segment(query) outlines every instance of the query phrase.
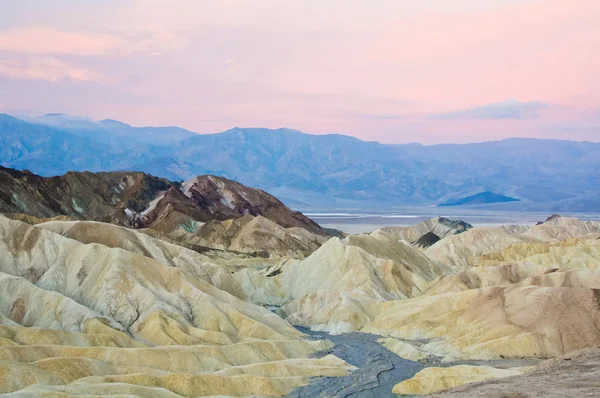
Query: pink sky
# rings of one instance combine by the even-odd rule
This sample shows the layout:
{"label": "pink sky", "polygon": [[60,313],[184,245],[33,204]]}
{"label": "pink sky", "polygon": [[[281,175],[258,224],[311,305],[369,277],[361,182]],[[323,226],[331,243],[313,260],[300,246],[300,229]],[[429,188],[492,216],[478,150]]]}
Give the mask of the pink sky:
{"label": "pink sky", "polygon": [[137,125],[177,125],[202,133],[217,132],[233,127],[290,127],[310,133],[341,133],[384,142],[470,142],[519,136],[600,141],[600,0],[431,0],[419,2],[411,0],[109,0],[94,1],[58,0],[24,0],[0,6],[0,111],[28,113],[60,112],[100,119],[111,118]]}

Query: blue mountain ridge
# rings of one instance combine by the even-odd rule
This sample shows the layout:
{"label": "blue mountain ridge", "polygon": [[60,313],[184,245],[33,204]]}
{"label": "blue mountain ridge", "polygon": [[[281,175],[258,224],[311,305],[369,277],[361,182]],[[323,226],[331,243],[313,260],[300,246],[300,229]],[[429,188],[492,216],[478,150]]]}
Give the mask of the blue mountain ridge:
{"label": "blue mountain ridge", "polygon": [[521,200],[508,206],[525,206],[541,210],[600,211],[600,147],[599,143],[517,138],[472,144],[442,144],[429,146],[417,144],[391,145],[364,141],[344,135],[312,135],[289,129],[236,128],[217,134],[198,134],[174,127],[133,127],[117,121],[94,122],[81,118],[75,123],[64,115],[47,115],[38,120],[20,119],[4,114],[0,118],[0,166],[27,169],[44,176],[62,174],[69,170],[82,171],[138,170],[173,180],[184,180],[200,174],[218,175],[266,190],[291,205],[305,207],[368,206],[430,206],[484,192],[492,192]]}
{"label": "blue mountain ridge", "polygon": [[438,207],[461,206],[472,205],[513,202],[520,200],[518,199],[494,193],[489,191],[487,192],[483,192],[473,195],[462,198],[455,199],[447,201],[438,205]]}

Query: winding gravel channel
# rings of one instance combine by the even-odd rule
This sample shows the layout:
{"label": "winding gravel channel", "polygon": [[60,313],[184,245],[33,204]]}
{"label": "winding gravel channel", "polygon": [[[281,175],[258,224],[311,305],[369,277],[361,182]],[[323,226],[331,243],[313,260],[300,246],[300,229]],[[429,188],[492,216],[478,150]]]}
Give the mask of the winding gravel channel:
{"label": "winding gravel channel", "polygon": [[327,352],[321,352],[318,356],[332,354],[359,368],[345,377],[321,377],[313,379],[311,384],[297,389],[286,396],[291,398],[316,397],[345,397],[368,398],[372,397],[383,398],[389,397],[396,398],[392,391],[394,385],[404,380],[411,378],[415,373],[424,368],[423,364],[404,359],[386,349],[376,341],[382,336],[356,332],[340,335],[331,335],[325,332],[315,332],[303,327],[296,327],[299,331],[316,339],[328,339],[336,345]]}
{"label": "winding gravel channel", "polygon": [[315,354],[320,357],[331,353],[358,368],[345,377],[318,377],[313,379],[310,385],[300,387],[286,396],[290,398],[319,397],[329,397],[342,398],[346,397],[367,398],[376,397],[389,398],[398,398],[392,391],[393,387],[397,384],[412,377],[416,373],[426,367],[437,366],[443,367],[459,365],[491,366],[498,368],[508,368],[538,365],[543,358],[519,358],[495,360],[462,360],[451,362],[442,362],[437,358],[430,358],[422,363],[404,359],[388,350],[377,342],[382,336],[364,333],[356,332],[339,335],[331,335],[326,332],[316,332],[306,328],[295,326],[299,331],[314,339],[327,339],[336,344],[332,349]]}

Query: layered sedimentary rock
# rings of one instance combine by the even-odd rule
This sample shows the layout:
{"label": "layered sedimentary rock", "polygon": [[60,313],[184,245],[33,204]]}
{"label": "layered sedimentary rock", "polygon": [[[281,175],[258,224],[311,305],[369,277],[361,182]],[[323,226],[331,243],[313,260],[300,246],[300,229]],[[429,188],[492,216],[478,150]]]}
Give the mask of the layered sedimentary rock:
{"label": "layered sedimentary rock", "polygon": [[600,320],[597,291],[600,287],[600,242],[597,223],[553,216],[544,223],[531,227],[476,228],[460,234],[448,237],[423,252],[440,266],[448,266],[452,271],[432,282],[422,297],[401,301],[379,303],[372,322],[368,323],[361,331],[402,339],[399,343],[388,339],[381,341],[391,347],[397,346],[399,352],[420,357],[420,352],[445,358],[484,359],[530,356],[551,357],[600,344],[599,335]]}
{"label": "layered sedimentary rock", "polygon": [[432,395],[436,397],[455,398],[469,397],[476,398],[530,397],[548,397],[552,398],[575,397],[597,397],[600,386],[600,348],[591,348],[575,352],[563,357],[548,360],[521,375],[460,386]]}
{"label": "layered sedimentary rock", "polygon": [[510,234],[501,228],[475,228],[464,233],[451,236],[433,245],[425,250],[425,253],[432,261],[452,267],[457,271],[465,270],[475,265],[476,259],[481,255],[493,251],[500,251],[514,244],[525,242],[528,240],[517,235]]}
{"label": "layered sedimentary rock", "polygon": [[26,171],[20,171],[0,167],[0,213],[21,213],[40,218],[50,218],[63,215],[85,220],[108,222],[135,228],[150,227],[164,231],[170,231],[191,224],[213,220],[225,220],[238,218],[248,214],[254,216],[263,216],[286,228],[297,227],[322,235],[327,235],[316,223],[305,216],[288,208],[280,201],[267,193],[224,178],[212,176],[200,176],[180,184],[139,172],[69,172],[62,176],[45,178]]}
{"label": "layered sedimentary rock", "polygon": [[408,300],[383,303],[379,305],[379,314],[361,331],[410,340],[428,340],[426,344],[419,346],[422,350],[445,358],[486,359],[505,357],[547,357],[558,356],[578,349],[600,345],[600,311],[596,289],[585,287],[510,286],[506,287],[492,287],[424,297]]}
{"label": "layered sedimentary rock", "polygon": [[597,237],[591,238],[581,238],[571,237],[561,241],[541,242],[535,241],[513,245],[501,251],[495,252],[489,252],[479,257],[476,262],[479,267],[485,267],[512,264],[533,264],[551,267],[552,265],[556,265],[562,268],[592,268],[597,265],[600,257],[600,241]]}
{"label": "layered sedimentary rock", "polygon": [[390,239],[407,241],[421,248],[426,248],[432,245],[438,241],[450,236],[462,233],[474,227],[466,222],[458,220],[452,220],[442,217],[436,217],[431,219],[409,227],[389,227],[378,229],[370,235],[377,237],[383,236]]}
{"label": "layered sedimentary rock", "polygon": [[326,235],[319,225],[299,212],[292,211],[276,198],[261,190],[248,187],[235,181],[213,176],[199,176],[183,183],[182,188],[183,193],[210,215],[210,219],[223,220],[240,217],[244,215],[263,216],[286,228],[299,227],[318,234]]}
{"label": "layered sedimentary rock", "polygon": [[[134,230],[110,224],[88,221],[67,222],[51,221],[37,224],[39,228],[47,229],[83,243],[97,243],[110,247],[119,248],[152,258],[167,266],[172,266],[181,268],[196,275],[203,275],[203,269],[211,269],[216,271],[216,277],[208,280],[220,288],[229,292],[240,298],[246,298],[245,294],[239,285],[232,278],[230,273],[240,269],[262,269],[279,264],[287,257],[282,258],[278,257],[268,258],[255,255],[254,250],[250,255],[238,251],[220,250],[214,250],[208,247],[184,243],[180,236],[170,239],[166,235],[150,229]],[[286,251],[288,246],[273,245],[277,250]],[[307,235],[314,236],[306,231],[302,230]],[[254,247],[249,247],[250,252]]]}
{"label": "layered sedimentary rock", "polygon": [[45,218],[38,218],[27,214],[21,213],[7,213],[3,214],[0,214],[4,217],[24,222],[33,225],[39,224],[52,221],[79,221],[80,219],[75,217],[67,216],[60,216]]}
{"label": "layered sedimentary rock", "polygon": [[563,217],[559,215],[553,215],[544,222],[536,225],[521,233],[522,236],[546,242],[559,241],[575,237],[581,238],[592,237],[596,237],[600,236],[600,222],[594,221],[586,221],[568,217]]}
{"label": "layered sedimentary rock", "polygon": [[96,231],[97,223],[69,223],[53,222],[36,226],[0,217],[0,326],[0,392],[24,396],[34,396],[43,392],[77,394],[124,394],[149,396],[282,395],[299,385],[306,384],[310,376],[342,376],[352,369],[346,363],[332,356],[309,359],[308,355],[331,347],[327,341],[305,341],[297,330],[278,316],[263,308],[242,300],[223,289],[235,290],[235,283],[223,269],[204,261],[193,252],[154,240],[144,235],[110,226],[110,233]]}
{"label": "layered sedimentary rock", "polygon": [[488,366],[479,366],[459,365],[445,368],[435,367],[427,368],[419,372],[413,377],[398,384],[393,388],[393,392],[400,395],[428,394],[444,390],[461,385],[493,379],[498,379],[506,377],[521,375],[532,369],[530,367],[518,368],[500,369]]}
{"label": "layered sedimentary rock", "polygon": [[600,288],[600,240],[594,238],[596,224],[577,220],[553,218],[544,225],[525,228],[517,227],[473,229],[446,237],[422,253],[410,245],[380,231],[370,235],[350,236],[342,240],[332,239],[305,260],[289,260],[264,270],[243,270],[234,275],[252,301],[264,304],[281,305],[280,313],[292,323],[335,333],[357,330],[389,337],[379,341],[403,357],[420,360],[432,355],[446,359],[491,359],[505,357],[549,357],[600,344],[600,321],[595,290]]}
{"label": "layered sedimentary rock", "polygon": [[135,226],[135,221],[124,209],[134,212],[142,211],[149,202],[160,192],[168,189],[172,184],[167,180],[136,172],[117,172],[109,173],[69,172],[62,176],[44,178],[26,171],[22,172],[12,169],[0,168],[0,213],[23,213],[40,218],[54,217],[64,215],[79,218],[118,223],[122,225]]}
{"label": "layered sedimentary rock", "polygon": [[61,221],[52,221],[38,224],[38,228],[50,231],[86,244],[96,243],[112,248],[118,248],[153,259],[165,266],[178,268],[184,270],[241,299],[246,299],[245,294],[239,285],[230,275],[230,270],[223,266],[223,262],[192,250],[151,237],[138,231],[110,224],[90,221],[65,222]]}
{"label": "layered sedimentary rock", "polygon": [[[569,238],[563,241],[550,243],[536,242],[531,242],[515,244],[501,251],[487,253],[478,257],[474,261],[478,266],[454,275],[445,276],[433,282],[427,291],[428,295],[494,286],[507,286],[518,283],[541,283],[545,280],[565,278],[572,278],[582,273],[595,274],[600,267],[600,239],[587,239]],[[570,283],[562,281],[567,286],[578,287],[577,283]],[[530,278],[534,280],[526,281]]]}
{"label": "layered sedimentary rock", "polygon": [[[520,226],[514,226],[491,228],[476,228],[461,234],[455,235],[434,244],[426,250],[425,254],[435,262],[453,267],[458,271],[462,271],[474,266],[485,265],[490,265],[489,259],[494,259],[494,253],[506,250],[514,246],[518,248],[518,244],[543,243],[556,243],[570,238],[591,239],[600,237],[600,223],[593,221],[583,221],[578,219],[555,216],[544,223],[527,228]],[[527,249],[521,249],[514,250],[522,253],[521,256],[529,255]],[[481,257],[487,253],[488,257]]]}
{"label": "layered sedimentary rock", "polygon": [[166,235],[173,241],[221,250],[226,250],[243,253],[254,253],[265,256],[282,256],[305,257],[319,248],[329,237],[313,233],[301,227],[295,227],[285,228],[274,222],[262,216],[245,215],[240,218],[223,221],[210,221],[198,227],[196,231],[187,231],[181,228]]}
{"label": "layered sedimentary rock", "polygon": [[[370,338],[403,358],[428,363],[433,360],[555,357],[600,344],[600,228],[598,223],[555,217],[533,227],[471,228],[468,224],[437,218],[410,228],[385,228],[370,234],[329,239],[322,230],[266,194],[216,177],[197,178],[181,185],[171,184],[157,192],[144,174],[113,196],[105,195],[113,181],[105,175],[74,173],[51,184],[66,184],[62,195],[96,183],[103,187],[91,195],[87,210],[77,216],[63,200],[53,212],[45,212],[53,195],[25,189],[22,203],[38,212],[40,218],[27,214],[12,214],[10,219],[0,216],[0,369],[0,393],[31,397],[46,393],[160,396],[276,396],[286,394],[317,376],[345,376],[354,369],[338,357],[317,352],[331,350],[331,342],[306,340],[293,324],[338,334],[355,330],[375,334]],[[395,387],[398,394],[427,393],[465,383],[523,371],[463,366],[427,369]],[[125,218],[143,229],[128,229],[111,204],[112,197]],[[37,178],[28,173],[10,176],[20,184]],[[113,224],[74,219],[101,216]],[[10,211],[23,211],[12,198]],[[276,315],[262,306],[280,306]],[[142,208],[134,212],[131,202]]]}
{"label": "layered sedimentary rock", "polygon": [[335,333],[357,330],[371,320],[378,312],[378,303],[419,296],[434,279],[449,272],[449,268],[436,266],[414,247],[388,238],[362,235],[348,237],[343,240],[332,238],[309,257],[301,261],[288,261],[277,267],[260,271],[246,270],[237,273],[235,277],[253,301],[264,304],[281,305],[281,311],[291,323],[310,327],[316,330],[325,330]]}

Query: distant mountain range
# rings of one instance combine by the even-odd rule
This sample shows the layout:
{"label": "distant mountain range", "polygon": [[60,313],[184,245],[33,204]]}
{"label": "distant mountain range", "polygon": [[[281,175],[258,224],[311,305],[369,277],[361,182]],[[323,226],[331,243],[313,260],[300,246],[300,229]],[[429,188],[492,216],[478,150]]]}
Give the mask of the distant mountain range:
{"label": "distant mountain range", "polygon": [[519,199],[513,198],[507,196],[496,194],[492,192],[482,192],[477,194],[468,196],[463,198],[456,199],[447,201],[438,205],[440,207],[456,206],[473,205],[500,203],[514,202],[519,201]]}
{"label": "distant mountain range", "polygon": [[305,208],[430,206],[491,191],[520,201],[490,205],[496,208],[548,211],[600,211],[600,144],[557,140],[515,139],[464,145],[446,144],[427,146],[418,144],[390,145],[364,141],[344,135],[311,135],[288,129],[234,128],[223,133],[201,135],[176,127],[135,127],[113,120],[96,121],[59,114],[50,114],[36,118],[20,118],[0,113],[0,165],[20,169],[26,169],[44,176],[57,175],[70,171],[141,171],[173,180],[184,180],[203,174],[223,176],[268,191],[292,206]]}

